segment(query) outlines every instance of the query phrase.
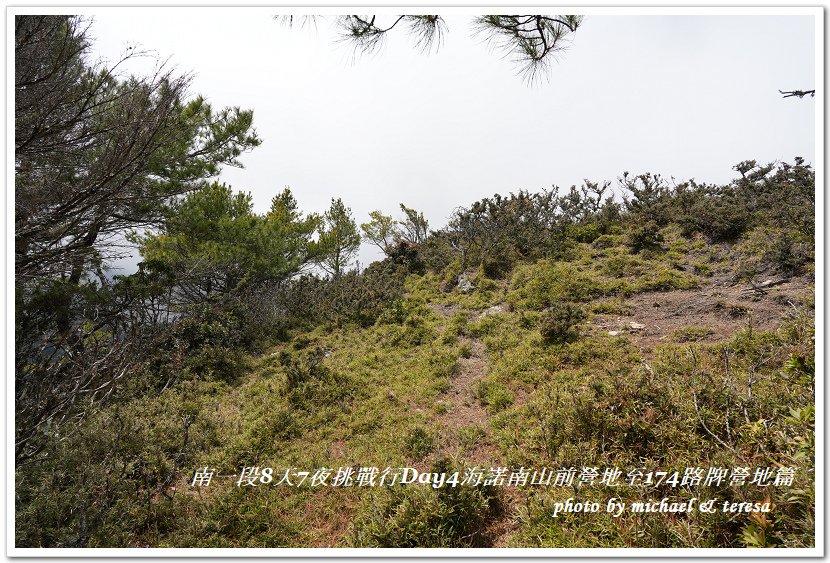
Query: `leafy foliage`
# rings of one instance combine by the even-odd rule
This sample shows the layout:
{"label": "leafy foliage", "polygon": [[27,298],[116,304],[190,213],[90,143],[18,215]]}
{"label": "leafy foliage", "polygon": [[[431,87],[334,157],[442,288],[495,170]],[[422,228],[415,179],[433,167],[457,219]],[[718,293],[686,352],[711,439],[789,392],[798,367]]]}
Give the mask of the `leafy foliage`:
{"label": "leafy foliage", "polygon": [[391,216],[384,215],[378,210],[369,213],[371,221],[361,224],[361,230],[365,239],[375,245],[382,251],[388,255],[388,250],[401,235],[398,226],[398,221],[394,220]]}
{"label": "leafy foliage", "polygon": [[223,165],[239,166],[239,154],[261,143],[252,128],[252,113],[231,107],[215,112],[203,97],[184,100],[189,79],[166,70],[145,78],[117,76],[118,63],[109,68],[86,63],[90,45],[83,22],[75,16],[16,16],[15,59],[15,193],[15,260],[17,276],[22,279],[66,273],[77,283],[88,266],[103,256],[112,256],[114,236],[130,228],[153,224],[161,218],[170,199],[200,187],[205,179],[216,175]]}
{"label": "leafy foliage", "polygon": [[323,224],[317,244],[320,258],[318,263],[324,270],[336,279],[343,274],[359,248],[361,239],[355,222],[351,215],[351,211],[343,204],[342,199],[332,199],[331,208],[323,215]]}
{"label": "leafy foliage", "polygon": [[173,200],[200,188],[224,166],[240,166],[238,156],[260,143],[252,127],[252,112],[233,107],[216,111],[201,97],[185,99],[190,79],[163,68],[149,77],[121,77],[117,69],[123,60],[110,67],[89,62],[90,43],[83,20],[75,16],[17,15],[15,22],[15,248],[16,346],[17,460],[29,459],[43,450],[48,428],[87,416],[86,402],[103,400],[125,374],[137,369],[146,326],[134,324],[133,294],[126,293],[102,272],[106,260],[118,255],[118,245],[127,230],[159,224]]}
{"label": "leafy foliage", "polygon": [[234,292],[249,283],[277,282],[291,278],[311,262],[319,249],[311,239],[321,220],[314,214],[304,219],[297,209],[297,204],[288,188],[273,198],[271,209],[263,216],[253,214],[250,194],[232,193],[232,189],[223,184],[213,184],[190,194],[171,211],[164,231],[136,237],[141,246],[145,269],[172,273],[178,300],[184,303],[197,303]]}

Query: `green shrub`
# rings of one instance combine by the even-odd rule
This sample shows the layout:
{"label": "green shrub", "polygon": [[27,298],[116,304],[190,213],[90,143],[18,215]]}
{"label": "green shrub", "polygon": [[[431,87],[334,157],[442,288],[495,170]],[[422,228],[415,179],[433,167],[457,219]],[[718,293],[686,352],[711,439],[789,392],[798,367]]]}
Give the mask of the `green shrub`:
{"label": "green shrub", "polygon": [[[351,270],[336,278],[320,278],[310,275],[305,275],[290,281],[271,286],[263,286],[241,299],[241,307],[254,331],[278,334],[284,339],[289,329],[300,327],[308,328],[322,324],[341,326],[353,324],[363,327],[371,326],[390,309],[398,307],[405,292],[404,284],[409,271],[407,265],[389,258],[372,264],[363,271]],[[391,318],[395,317],[396,311],[391,311]]]}
{"label": "green shrub", "polygon": [[397,306],[404,294],[404,281],[408,272],[407,266],[397,263],[391,259],[374,263],[363,272],[351,271],[336,279],[324,280],[308,305],[314,310],[316,317],[339,326],[350,323],[365,327],[371,326],[388,308]]}
{"label": "green shrub", "polygon": [[813,259],[811,248],[812,244],[806,244],[798,240],[798,238],[787,232],[783,231],[777,236],[773,238],[768,249],[763,255],[762,259],[770,264],[782,273],[791,275],[800,272],[806,264],[810,263]]}
{"label": "green shrub", "polygon": [[[147,385],[156,391],[175,385],[179,381],[193,379],[197,380],[235,382],[247,368],[244,351],[248,340],[239,316],[218,306],[195,306],[188,309],[183,317],[168,325],[163,325],[152,341],[148,343],[143,368],[143,379],[151,382]],[[147,392],[136,388],[138,383],[134,381],[132,387],[134,393]]]}
{"label": "green shrub", "polygon": [[[446,486],[436,489],[426,485],[410,484],[375,490],[359,508],[349,533],[348,542],[351,547],[420,548],[455,547],[485,547],[490,539],[485,533],[486,524],[499,508],[493,487],[481,485],[476,487],[464,486]],[[441,459],[431,468],[431,472],[448,473],[459,471],[463,479],[463,468],[454,469],[447,460]]]}
{"label": "green shrub", "polygon": [[593,248],[598,249],[605,249],[612,248],[619,245],[621,242],[621,237],[617,235],[605,234],[595,239],[591,244]]}
{"label": "green shrub", "polygon": [[483,257],[481,261],[481,271],[483,275],[490,279],[501,279],[511,272],[519,257],[517,254],[508,247],[496,249]]}
{"label": "green shrub", "polygon": [[683,234],[689,236],[699,233],[707,237],[711,242],[733,241],[740,237],[750,225],[752,220],[752,213],[746,201],[736,191],[733,185],[721,186],[711,186],[690,181],[677,186],[672,196],[672,221],[679,225]]}
{"label": "green shrub", "polygon": [[554,343],[562,343],[576,336],[575,328],[586,316],[582,309],[569,303],[556,303],[544,312],[541,319],[540,333],[547,342]]}
{"label": "green shrub", "polygon": [[738,261],[735,274],[738,279],[752,280],[762,274],[770,275],[773,271],[785,275],[790,275],[802,273],[806,266],[814,261],[814,241],[806,238],[800,233],[767,226],[762,226],[754,229],[736,245]]}
{"label": "green shrub", "polygon": [[281,352],[279,358],[285,374],[289,401],[293,406],[306,409],[316,406],[332,404],[342,402],[350,396],[352,392],[351,383],[348,378],[332,370],[323,363],[327,352],[323,349],[318,347],[312,350],[292,353],[288,351]]}
{"label": "green shrub", "polygon": [[457,336],[462,336],[467,334],[467,322],[468,324],[467,314],[459,311],[452,316],[446,330]]}
{"label": "green shrub", "polygon": [[627,275],[639,275],[646,266],[640,258],[626,254],[616,254],[610,256],[601,263],[602,272],[610,276],[620,278]]}
{"label": "green shrub", "polygon": [[298,437],[301,433],[299,422],[296,415],[290,408],[283,406],[273,406],[266,412],[259,412],[249,421],[244,421],[244,430],[235,439],[228,449],[230,459],[228,463],[235,468],[256,465],[278,450],[279,444]]}
{"label": "green shrub", "polygon": [[501,411],[510,406],[513,402],[513,396],[505,385],[494,381],[483,380],[479,382],[474,391],[475,395],[487,408],[491,413],[496,413]]}
{"label": "green shrub", "polygon": [[596,223],[586,223],[588,224],[577,225],[573,225],[567,229],[567,236],[568,236],[578,242],[585,243],[592,243],[602,236],[607,236],[602,234],[602,226]]}
{"label": "green shrub", "polygon": [[41,461],[16,468],[17,491],[16,506],[17,523],[16,542],[17,547],[126,547],[133,535],[143,533],[158,541],[158,535],[174,531],[178,523],[175,489],[171,488],[182,474],[188,474],[201,462],[200,452],[219,443],[219,429],[210,409],[204,407],[225,384],[185,381],[155,396],[135,399],[130,403],[98,410],[83,422],[59,434],[48,444]]}
{"label": "green shrub", "polygon": [[713,272],[711,264],[706,261],[699,261],[692,264],[693,269],[694,273],[699,275],[706,276],[710,276]]}
{"label": "green shrub", "polygon": [[628,246],[635,252],[640,252],[644,250],[654,250],[659,249],[664,237],[660,232],[660,226],[654,221],[648,221],[638,225],[630,231],[627,242]]}
{"label": "green shrub", "polygon": [[184,357],[183,365],[185,372],[192,374],[198,379],[209,380],[215,380],[231,382],[236,381],[244,372],[247,365],[244,354],[240,350],[224,346],[203,346]]}
{"label": "green shrub", "polygon": [[379,315],[377,322],[388,324],[402,324],[406,319],[408,315],[408,312],[406,308],[404,299],[397,299]]}
{"label": "green shrub", "polygon": [[176,532],[176,546],[206,548],[281,548],[297,546],[303,536],[302,525],[298,521],[284,518],[280,511],[275,508],[275,489],[240,487],[234,486],[210,496],[210,502],[197,504],[191,521],[186,528],[180,521]]}

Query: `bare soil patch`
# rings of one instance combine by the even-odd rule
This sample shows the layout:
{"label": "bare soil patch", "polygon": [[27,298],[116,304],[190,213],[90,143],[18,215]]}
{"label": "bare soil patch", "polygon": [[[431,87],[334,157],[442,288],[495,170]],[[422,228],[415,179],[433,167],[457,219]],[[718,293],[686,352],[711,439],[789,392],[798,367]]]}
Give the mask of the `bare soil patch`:
{"label": "bare soil patch", "polygon": [[[474,395],[477,384],[487,375],[488,365],[486,351],[482,342],[475,338],[465,338],[471,348],[470,358],[460,358],[458,364],[458,373],[450,379],[450,387],[439,399],[447,404],[447,411],[436,418],[440,431],[440,448],[439,455],[463,456],[468,462],[488,466],[496,462],[498,451],[489,441],[490,427],[489,417],[485,408]],[[461,428],[476,426],[482,429],[485,433],[470,450],[466,450],[459,435]]]}
{"label": "bare soil patch", "polygon": [[[749,283],[736,284],[724,281],[715,281],[699,289],[638,294],[628,299],[623,304],[631,310],[630,314],[610,315],[596,315],[593,327],[601,331],[617,331],[628,336],[646,350],[660,344],[678,342],[678,333],[689,327],[699,327],[708,329],[708,333],[695,336],[694,341],[715,342],[730,338],[740,330],[749,326],[759,330],[775,330],[787,319],[803,311],[812,300],[814,295],[813,280],[807,276],[799,276],[761,292],[754,290]],[[632,328],[632,323],[645,325],[641,328]]]}

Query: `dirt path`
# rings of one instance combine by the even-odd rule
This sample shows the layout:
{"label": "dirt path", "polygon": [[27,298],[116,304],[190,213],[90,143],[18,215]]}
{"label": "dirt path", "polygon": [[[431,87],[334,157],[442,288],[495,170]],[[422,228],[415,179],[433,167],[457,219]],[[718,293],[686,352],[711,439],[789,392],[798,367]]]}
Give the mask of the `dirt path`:
{"label": "dirt path", "polygon": [[462,457],[470,463],[488,466],[497,462],[498,451],[490,443],[490,423],[487,411],[474,394],[479,382],[485,378],[489,367],[485,346],[478,338],[462,337],[471,350],[469,357],[458,359],[458,373],[450,379],[450,388],[438,399],[446,404],[448,410],[435,418],[440,430],[440,444],[439,455],[446,455]]}
{"label": "dirt path", "polygon": [[[475,395],[477,384],[486,377],[489,369],[489,362],[485,345],[479,338],[464,336],[459,340],[469,346],[470,355],[459,359],[457,374],[450,379],[450,388],[438,398],[446,405],[446,411],[436,417],[435,422],[439,429],[439,442],[438,457],[447,455],[462,460],[466,465],[482,468],[504,466],[505,462],[493,438],[489,413]],[[489,547],[507,547],[509,539],[518,526],[512,516],[519,494],[515,488],[503,487],[503,510],[486,524]],[[454,306],[432,304],[433,311],[447,319],[463,309]]]}

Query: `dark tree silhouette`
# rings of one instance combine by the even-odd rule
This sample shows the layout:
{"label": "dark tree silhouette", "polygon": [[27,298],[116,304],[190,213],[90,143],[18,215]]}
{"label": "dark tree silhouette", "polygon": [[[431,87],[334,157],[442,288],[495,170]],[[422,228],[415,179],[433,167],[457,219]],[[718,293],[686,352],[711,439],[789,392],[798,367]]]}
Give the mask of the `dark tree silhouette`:
{"label": "dark tree silhouette", "polygon": [[[583,18],[577,15],[484,15],[474,17],[473,24],[475,30],[517,63],[521,72],[529,82],[546,74],[555,54],[566,49],[565,39],[577,30]],[[358,53],[371,53],[380,48],[391,30],[404,28],[414,37],[417,47],[425,52],[439,47],[447,30],[446,21],[439,15],[410,15],[390,16],[382,20],[378,15],[344,15],[335,17],[335,24],[343,40],[353,45]],[[322,16],[306,16],[299,18],[292,16],[277,16],[278,20],[290,27],[296,24],[303,26],[316,22]]]}

